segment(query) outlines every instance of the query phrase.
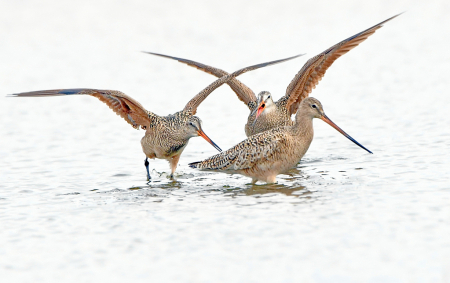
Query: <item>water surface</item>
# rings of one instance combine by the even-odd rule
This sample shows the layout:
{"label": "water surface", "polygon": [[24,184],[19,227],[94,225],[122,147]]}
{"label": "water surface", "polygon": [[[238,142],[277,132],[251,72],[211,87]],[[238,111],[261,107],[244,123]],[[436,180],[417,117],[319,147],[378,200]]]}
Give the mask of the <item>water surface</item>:
{"label": "water surface", "polygon": [[[7,282],[125,282],[450,282],[450,220],[449,167],[450,129],[448,83],[449,5],[444,0],[426,4],[410,0],[394,4],[388,1],[361,3],[357,1],[305,3],[283,1],[275,3],[233,2],[226,5],[204,1],[159,3],[140,1],[62,3],[48,0],[38,4],[30,1],[12,2],[0,11],[1,50],[0,87],[0,275]],[[305,57],[242,75],[241,79],[256,92],[268,89],[277,98],[283,95],[286,87],[307,59],[343,39],[404,10],[405,14],[387,24],[365,42],[336,61],[312,95],[323,103],[326,114],[348,133],[375,154],[368,154],[321,121],[315,121],[315,138],[308,152],[297,167],[279,177],[275,185],[250,185],[248,177],[192,170],[186,164],[214,155],[216,150],[201,138],[193,138],[181,158],[174,181],[168,178],[169,166],[165,160],[151,161],[153,181],[147,185],[140,139],[145,132],[135,130],[95,98],[79,96],[46,98],[5,98],[5,94],[44,89],[85,87],[122,90],[157,114],[166,115],[182,109],[189,99],[215,78],[181,64],[139,53],[145,50],[189,58],[231,71],[249,65],[307,52]],[[206,133],[224,150],[245,139],[244,126],[249,111],[226,86],[212,93],[198,109]]]}

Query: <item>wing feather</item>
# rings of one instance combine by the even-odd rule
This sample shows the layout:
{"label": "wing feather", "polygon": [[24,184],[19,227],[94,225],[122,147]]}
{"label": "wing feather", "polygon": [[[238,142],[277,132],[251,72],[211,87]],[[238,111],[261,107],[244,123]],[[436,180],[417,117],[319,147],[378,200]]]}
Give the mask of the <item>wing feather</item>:
{"label": "wing feather", "polygon": [[400,15],[399,14],[381,22],[374,26],[350,37],[340,42],[321,53],[308,60],[302,68],[296,75],[288,86],[286,91],[286,95],[282,99],[286,100],[286,107],[290,114],[295,114],[301,101],[310,94],[322,78],[327,70],[333,63],[337,59],[364,41],[385,23]]}
{"label": "wing feather", "polygon": [[188,164],[193,168],[208,170],[237,171],[240,170],[251,169],[258,164],[262,163],[266,160],[271,160],[273,155],[277,154],[282,147],[286,145],[286,140],[282,132],[278,129],[273,129],[275,130],[268,131],[252,136],[229,149],[219,154],[217,154],[203,161]]}
{"label": "wing feather", "polygon": [[37,97],[52,96],[75,95],[91,95],[103,102],[118,115],[122,117],[128,123],[137,129],[140,125],[143,128],[148,127],[156,115],[151,112],[146,110],[139,102],[119,91],[110,90],[85,89],[82,88],[78,89],[63,89],[47,90],[28,92],[13,94],[10,96],[19,97]]}
{"label": "wing feather", "polygon": [[[220,78],[229,74],[226,71],[210,66],[192,60],[176,57],[170,56],[162,54],[150,52],[143,52],[145,53],[158,56],[165,58],[172,59],[198,69],[205,72]],[[226,82],[230,87],[236,94],[239,100],[243,101],[248,107],[251,102],[256,102],[256,97],[253,91],[248,87],[240,81],[234,78]]]}
{"label": "wing feather", "polygon": [[223,84],[236,77],[246,72],[258,69],[259,68],[280,63],[285,61],[290,60],[303,55],[304,54],[293,56],[288,58],[277,60],[259,64],[243,68],[232,73],[233,74],[226,75],[218,79],[212,83],[191,99],[187,104],[184,109],[184,111],[188,111],[195,115],[197,108],[210,93]]}

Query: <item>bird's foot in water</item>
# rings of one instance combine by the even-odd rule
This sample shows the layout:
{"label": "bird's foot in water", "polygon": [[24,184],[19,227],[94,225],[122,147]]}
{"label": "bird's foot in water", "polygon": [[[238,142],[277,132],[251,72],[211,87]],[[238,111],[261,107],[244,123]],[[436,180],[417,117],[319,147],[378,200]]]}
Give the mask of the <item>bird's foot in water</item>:
{"label": "bird's foot in water", "polygon": [[151,181],[151,176],[149,172],[149,165],[148,158],[146,158],[144,164],[146,168],[147,176],[147,182],[150,183]]}

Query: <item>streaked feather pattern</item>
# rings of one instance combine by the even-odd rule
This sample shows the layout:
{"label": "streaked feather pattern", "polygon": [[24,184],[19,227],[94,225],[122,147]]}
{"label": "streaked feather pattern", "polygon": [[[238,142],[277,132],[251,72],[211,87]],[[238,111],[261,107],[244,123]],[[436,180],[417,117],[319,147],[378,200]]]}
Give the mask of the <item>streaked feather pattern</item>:
{"label": "streaked feather pattern", "polygon": [[124,119],[128,123],[136,129],[140,126],[144,128],[148,127],[154,120],[157,116],[153,112],[148,111],[138,102],[120,91],[110,90],[87,89],[79,88],[77,89],[64,89],[46,90],[29,92],[14,94],[11,96],[24,97],[35,97],[52,96],[75,95],[90,95],[97,98],[104,103],[118,115]]}
{"label": "streaked feather pattern", "polygon": [[[190,138],[197,136],[201,136],[217,149],[221,149],[202,131],[200,119],[194,115],[198,107],[209,94],[217,88],[235,77],[252,70],[286,61],[297,56],[293,57],[269,62],[255,65],[243,68],[231,74],[223,76],[209,85],[195,96],[188,102],[183,110],[167,116],[159,116],[145,109],[139,102],[119,91],[111,90],[103,90],[83,88],[46,90],[21,93],[10,95],[16,97],[36,97],[51,96],[74,95],[90,95],[96,97],[107,105],[127,122],[135,128],[141,127],[147,131],[141,141],[142,149],[147,158],[158,158],[168,160],[171,166],[172,174],[174,173],[179,159]],[[148,167],[148,162],[146,158],[145,164],[148,178],[151,179]]]}
{"label": "streaked feather pattern", "polygon": [[283,133],[283,129],[277,128],[250,137],[246,140],[242,141],[230,149],[215,155],[201,162],[190,163],[190,167],[207,170],[228,170],[234,172],[240,170],[251,169],[255,163],[267,161],[272,159],[274,155],[278,152],[280,148],[287,145],[286,137]]}
{"label": "streaked feather pattern", "polygon": [[[323,77],[328,68],[340,57],[361,43],[387,22],[400,15],[398,14],[342,41],[336,44],[308,60],[291,81],[286,90],[286,94],[275,103],[279,111],[268,114],[261,114],[258,122],[253,124],[255,116],[255,110],[261,97],[261,93],[259,93],[257,98],[252,90],[240,81],[236,79],[229,80],[227,83],[236,94],[239,99],[244,102],[251,111],[246,126],[246,133],[248,137],[275,127],[286,125],[292,125],[293,123],[290,117],[295,114],[301,101],[308,96],[317,85]],[[149,52],[144,52],[146,53],[175,60],[213,75],[220,78],[228,73],[220,69],[204,64],[187,59]]]}
{"label": "streaked feather pattern", "polygon": [[[150,54],[166,58],[172,59],[198,69],[215,76],[218,78],[228,75],[226,71],[191,60],[178,57],[170,56],[162,54],[150,52],[143,52]],[[250,102],[256,102],[256,96],[253,91],[244,84],[237,79],[234,78],[227,82],[230,87],[237,95],[238,98],[242,101],[252,110],[251,106],[255,104]]]}
{"label": "streaked feather pattern", "polygon": [[285,105],[291,115],[297,112],[298,106],[303,99],[309,95],[323,77],[328,68],[340,57],[364,41],[377,30],[383,26],[387,22],[400,15],[398,14],[373,26],[372,27],[354,35],[340,42],[321,53],[308,60],[306,64],[302,68],[296,75],[288,86],[285,95],[288,98]]}

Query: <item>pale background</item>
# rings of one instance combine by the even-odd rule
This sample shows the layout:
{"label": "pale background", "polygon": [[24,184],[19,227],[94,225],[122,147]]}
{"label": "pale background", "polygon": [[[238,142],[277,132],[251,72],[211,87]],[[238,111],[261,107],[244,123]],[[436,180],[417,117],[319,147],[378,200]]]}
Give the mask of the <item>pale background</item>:
{"label": "pale background", "polygon": [[[0,276],[2,282],[413,282],[450,282],[450,200],[449,169],[450,123],[449,112],[450,34],[450,1],[63,1],[12,1],[0,0]],[[284,94],[287,85],[306,60],[338,42],[404,10],[403,15],[388,23],[365,42],[336,61],[312,95],[322,102],[328,116],[357,140],[375,153],[370,156],[321,121],[315,121],[315,139],[304,159],[290,175],[280,175],[278,186],[250,186],[247,177],[198,172],[186,165],[214,154],[215,150],[202,139],[194,137],[182,156],[174,183],[167,179],[168,163],[162,160],[150,161],[154,183],[147,187],[140,143],[144,131],[136,131],[94,98],[81,96],[34,99],[5,98],[7,94],[43,89],[84,87],[120,90],[135,98],[151,111],[163,116],[181,110],[189,99],[215,79],[211,76],[176,62],[139,53],[144,50],[163,53],[195,60],[231,71],[250,65],[303,53],[304,57],[242,75],[240,79],[255,91],[270,90],[277,99]],[[224,150],[245,138],[244,125],[249,111],[226,86],[210,95],[198,109],[204,130]]]}

